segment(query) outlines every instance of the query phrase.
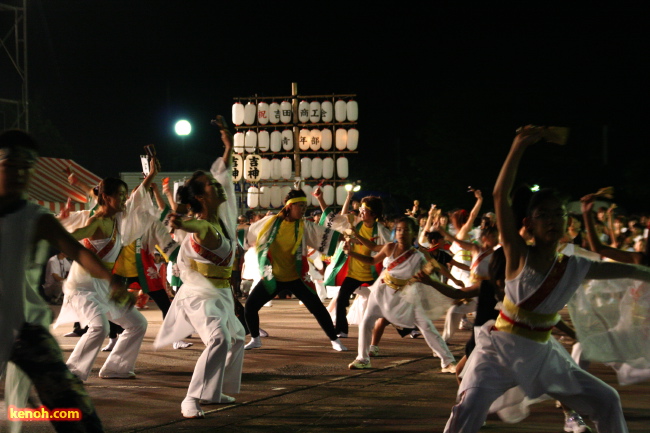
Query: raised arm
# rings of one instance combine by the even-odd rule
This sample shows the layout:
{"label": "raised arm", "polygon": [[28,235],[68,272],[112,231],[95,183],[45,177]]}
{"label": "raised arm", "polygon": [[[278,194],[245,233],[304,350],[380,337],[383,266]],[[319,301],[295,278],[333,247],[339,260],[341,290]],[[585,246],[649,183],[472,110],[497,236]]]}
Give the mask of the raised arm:
{"label": "raised arm", "polygon": [[150,166],[150,170],[149,173],[142,182],[142,186],[145,190],[145,191],[149,189],[152,183],[159,171],[160,167],[157,157],[152,157],[149,162]]}
{"label": "raised arm", "polygon": [[480,250],[479,246],[471,242],[459,239],[461,237],[455,237],[442,228],[442,227],[438,225],[433,228],[438,231],[447,240],[452,243],[456,243],[464,250],[471,251],[474,255]]}
{"label": "raised arm", "polygon": [[499,174],[493,192],[497,223],[507,261],[506,274],[508,278],[516,276],[524,264],[526,253],[526,246],[525,242],[518,232],[517,226],[511,204],[510,196],[515,180],[521,159],[527,147],[540,140],[540,130],[525,126],[515,137],[513,143]]}
{"label": "raised arm", "polygon": [[632,252],[620,250],[603,244],[598,237],[595,228],[595,223],[593,213],[594,197],[593,193],[581,198],[581,205],[587,236],[591,250],[600,255],[619,262],[637,264],[643,263],[644,255],[638,252]]}
{"label": "raised arm", "polygon": [[224,117],[218,114],[213,122],[220,128],[221,138],[225,148],[224,151],[223,158],[226,168],[230,168],[232,163],[233,145],[233,137],[232,133],[229,129],[226,122]]}
{"label": "raised arm", "polygon": [[319,185],[313,190],[312,195],[317,198],[320,207],[322,212],[324,213],[328,206],[325,202],[322,189],[320,185]]}
{"label": "raised arm", "polygon": [[151,185],[151,189],[153,193],[156,203],[160,211],[162,211],[165,209],[166,205],[161,194],[159,189],[156,183],[152,183]]}
{"label": "raised arm", "polygon": [[349,206],[351,202],[352,198],[354,194],[354,191],[350,190],[348,192],[347,190],[347,195],[344,203],[341,210],[340,214],[343,215],[347,215],[349,212]]}
{"label": "raised arm", "polygon": [[476,200],[476,202],[469,215],[468,219],[458,232],[456,238],[464,240],[471,229],[472,229],[474,222],[478,216],[482,205],[483,199],[482,194],[480,190],[473,190]]}

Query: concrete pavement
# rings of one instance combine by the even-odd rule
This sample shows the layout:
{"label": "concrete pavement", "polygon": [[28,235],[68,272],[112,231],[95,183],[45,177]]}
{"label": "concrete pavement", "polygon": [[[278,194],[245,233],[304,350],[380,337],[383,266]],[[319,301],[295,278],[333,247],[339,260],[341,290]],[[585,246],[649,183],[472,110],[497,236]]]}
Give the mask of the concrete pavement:
{"label": "concrete pavement", "polygon": [[[101,380],[97,373],[107,355],[101,352],[86,386],[92,397],[105,428],[109,432],[323,432],[441,432],[454,403],[457,386],[454,375],[440,373],[440,361],[434,358],[423,339],[400,338],[392,327],[387,328],[380,347],[380,356],[372,360],[373,369],[358,371],[347,370],[347,366],[356,356],[357,327],[351,327],[350,338],[342,340],[351,351],[335,352],[313,317],[295,300],[274,300],[273,307],[261,309],[261,325],[271,336],[262,339],[263,348],[246,351],[241,391],[234,404],[205,406],[206,418],[201,420],[184,420],[180,414],[180,403],[184,397],[194,365],[204,347],[198,338],[189,339],[195,346],[182,350],[164,349],[154,352],[152,342],[162,322],[161,314],[152,302],[143,313],[150,322],[137,365],[136,380]],[[650,423],[649,383],[623,387],[616,385],[614,372],[601,364],[595,364],[592,372],[619,390],[631,432],[648,432]],[[508,425],[491,416],[484,432],[563,432],[563,414],[550,400],[533,406],[530,416],[521,424]],[[451,341],[450,348],[458,359],[462,356],[469,331],[459,331]],[[54,332],[67,357],[78,339],[61,337],[71,329],[58,328]],[[32,422],[24,427],[25,432],[53,432],[49,424]],[[0,418],[6,430],[6,409],[3,404]],[[435,324],[442,329],[442,320]]]}

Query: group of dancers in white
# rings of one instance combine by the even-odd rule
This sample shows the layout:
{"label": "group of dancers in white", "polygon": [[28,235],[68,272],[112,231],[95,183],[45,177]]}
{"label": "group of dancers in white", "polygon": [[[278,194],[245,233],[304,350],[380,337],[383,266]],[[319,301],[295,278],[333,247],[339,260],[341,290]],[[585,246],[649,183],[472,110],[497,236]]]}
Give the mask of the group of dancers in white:
{"label": "group of dancers in white", "polygon": [[[419,230],[414,218],[404,217],[396,222],[393,241],[387,229],[376,221],[382,215],[381,201],[373,197],[363,199],[357,216],[325,207],[320,223],[304,220],[308,199],[299,187],[287,194],[284,209],[251,225],[246,238],[255,250],[260,279],[246,300],[244,325],[237,315],[230,283],[237,244],[237,208],[231,170],[232,136],[221,116],[216,117],[226,152],[206,171],[198,171],[180,188],[175,200],[188,208],[186,214],[174,213],[167,219],[171,234],[159,241],[166,248],[177,243],[177,262],[183,284],[172,301],[154,345],[161,348],[196,332],[206,347],[196,364],[180,413],[187,418],[204,418],[203,405],[233,402],[240,389],[245,350],[261,348],[258,311],[281,290],[290,290],[311,311],[336,351],[347,351],[341,340],[349,335],[345,315],[351,294],[362,285],[369,286],[369,296],[359,326],[358,352],[349,369],[371,368],[370,359],[378,350],[372,329],[388,322],[400,328],[417,328],[440,361],[443,372],[457,373],[462,380],[445,432],[477,432],[490,412],[497,412],[507,421],[520,421],[527,405],[547,395],[561,402],[574,420],[577,413],[589,416],[599,432],[627,432],[619,396],[614,389],[581,368],[551,335],[551,328],[560,322],[559,311],[570,302],[584,359],[612,362],[621,378],[648,378],[650,356],[645,352],[649,305],[645,282],[650,282],[647,254],[624,256],[611,252],[618,261],[589,260],[577,250],[558,253],[567,222],[566,208],[551,191],[534,194],[524,216],[513,211],[510,197],[520,161],[527,147],[544,138],[544,128],[526,127],[519,130],[494,187],[496,227],[486,227],[478,244],[466,242],[467,229],[460,227],[455,237],[434,224],[434,231],[469,253],[468,280],[453,277],[434,257],[413,247]],[[84,386],[112,321],[125,329],[98,374],[101,379],[134,379],[135,364],[148,324],[126,289],[125,278],[112,272],[123,245],[147,245],[147,231],[161,225],[161,211],[155,207],[147,192],[159,165],[152,157],[148,176],[130,195],[123,181],[105,178],[97,189],[97,208],[56,218],[23,198],[37,154],[37,144],[27,133],[13,130],[0,134],[0,372],[6,373],[6,402],[23,408],[32,383],[46,407],[80,408],[84,417],[77,423],[53,422],[57,430],[103,431]],[[49,331],[50,310],[38,293],[38,280],[48,242],[75,260],[64,286],[64,303],[56,325],[77,321],[88,328],[66,362]],[[491,278],[504,291],[496,317],[475,328],[475,348],[458,363],[446,344],[464,313],[475,309],[491,256],[498,244],[505,259],[503,276]],[[335,323],[317,295],[309,271],[309,253],[313,251],[333,258],[326,279],[338,279],[340,287]],[[583,198],[587,231],[594,250],[606,257],[610,251],[597,240],[590,218],[593,196]],[[601,316],[602,294],[621,298],[620,308],[595,324],[589,317]],[[441,335],[432,323],[447,311],[448,329]],[[582,419],[567,431],[586,431]],[[469,299],[450,308],[449,298]],[[455,288],[442,283],[438,275],[448,276]],[[597,280],[607,281],[607,289],[599,288]],[[252,339],[245,345],[246,324]],[[617,286],[610,280],[624,278],[625,282]]]}

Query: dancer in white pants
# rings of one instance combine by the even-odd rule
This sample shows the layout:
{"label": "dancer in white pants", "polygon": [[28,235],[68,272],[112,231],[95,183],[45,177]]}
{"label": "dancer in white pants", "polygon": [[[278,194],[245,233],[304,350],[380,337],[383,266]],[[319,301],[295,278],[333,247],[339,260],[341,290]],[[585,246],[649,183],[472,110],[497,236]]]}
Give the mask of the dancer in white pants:
{"label": "dancer in white pants", "polygon": [[176,229],[177,240],[181,242],[178,264],[183,283],[174,299],[154,344],[158,347],[170,344],[196,330],[206,347],[197,361],[187,394],[181,405],[181,414],[187,418],[205,418],[200,404],[230,403],[236,399],[223,393],[239,393],[240,389],[244,351],[245,329],[235,314],[235,306],[230,281],[237,243],[236,232],[236,203],[231,169],[232,147],[232,136],[226,128],[224,118],[218,115],[217,121],[225,147],[224,156],[214,162],[209,173],[198,171],[178,190],[177,201],[190,206],[195,219],[181,219],[179,215],[170,217],[170,225]]}
{"label": "dancer in white pants", "polygon": [[[64,285],[64,302],[55,327],[72,322],[80,322],[82,327],[88,325],[88,330],[80,339],[66,363],[69,369],[82,380],[87,379],[109,329],[108,319],[125,329],[98,375],[105,379],[126,379],[135,377],[134,367],[147,327],[147,321],[141,313],[128,305],[109,302],[109,284],[105,281],[91,277],[82,267],[75,262]],[[127,201],[127,186],[122,180],[110,178],[104,179],[98,187],[98,210],[92,215],[86,210],[61,220],[62,224],[87,248],[96,254],[108,269],[112,269],[123,245],[127,245],[140,237],[156,218],[156,211],[146,191],[157,172],[157,161],[152,159],[150,173]]]}
{"label": "dancer in white pants", "polygon": [[[371,292],[363,319],[360,326],[357,359],[348,365],[350,369],[370,368],[369,352],[372,332],[376,319],[383,317],[395,325],[410,328],[417,326],[421,331],[428,345],[441,360],[442,372],[455,373],[455,359],[433,324],[430,317],[440,316],[450,303],[441,295],[422,284],[409,282],[410,278],[420,271],[425,263],[425,259],[422,253],[413,248],[413,241],[418,229],[414,219],[405,216],[396,225],[395,235],[398,242],[386,244],[376,256],[372,257],[350,252],[350,257],[373,264],[383,260],[384,270],[380,276],[370,288]],[[432,307],[427,312],[421,303],[429,297],[435,297],[437,301],[426,303]]]}

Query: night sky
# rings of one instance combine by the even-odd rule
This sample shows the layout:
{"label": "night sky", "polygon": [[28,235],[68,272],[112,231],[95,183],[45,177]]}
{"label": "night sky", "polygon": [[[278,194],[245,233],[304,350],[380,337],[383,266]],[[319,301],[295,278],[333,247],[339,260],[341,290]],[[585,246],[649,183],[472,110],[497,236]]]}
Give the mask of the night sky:
{"label": "night sky", "polygon": [[[155,143],[165,169],[177,168],[179,151],[189,162],[187,169],[205,168],[221,150],[217,132],[208,122],[218,113],[230,118],[233,97],[290,95],[292,82],[297,82],[300,95],[355,93],[359,102],[360,153],[350,158],[351,178],[363,179],[364,188],[389,192],[404,201],[415,198],[447,208],[472,206],[473,198],[466,193],[468,184],[485,190],[488,197],[517,126],[528,124],[571,126],[572,134],[568,146],[539,145],[526,155],[519,180],[563,189],[574,199],[608,185],[617,187],[617,200],[630,210],[650,211],[647,170],[650,153],[648,135],[648,17],[643,7],[577,10],[523,7],[448,10],[413,2],[386,6],[353,6],[345,2],[233,2],[224,7],[221,1],[28,1],[30,94],[32,131],[42,141],[45,156],[71,157],[100,176],[115,176],[121,171],[138,171],[143,144]],[[184,117],[193,123],[194,133],[183,142],[173,133],[173,122]]]}

